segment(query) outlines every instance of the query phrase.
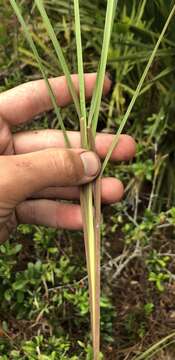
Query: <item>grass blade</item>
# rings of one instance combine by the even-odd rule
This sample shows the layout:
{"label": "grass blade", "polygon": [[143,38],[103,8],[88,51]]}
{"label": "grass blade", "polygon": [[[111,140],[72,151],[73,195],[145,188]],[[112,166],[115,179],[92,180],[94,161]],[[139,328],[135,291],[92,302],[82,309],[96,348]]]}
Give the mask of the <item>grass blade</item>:
{"label": "grass blade", "polygon": [[82,135],[82,141],[84,147],[87,148],[87,138],[86,119],[86,109],[85,90],[84,76],[83,61],[83,54],[81,36],[80,14],[79,5],[79,0],[74,0],[74,7],[75,27],[75,33],[77,49],[77,53],[78,71],[79,82],[80,94],[80,103],[81,117],[85,123],[84,126],[85,133],[83,134]]}
{"label": "grass blade", "polygon": [[82,126],[83,132],[81,132],[81,139],[82,145],[85,149],[86,148],[88,147],[87,138],[86,109],[85,92],[84,74],[83,63],[82,47],[81,32],[80,17],[79,4],[79,0],[74,0],[74,8],[75,28],[75,32],[77,49],[77,53],[78,71],[79,80],[80,104],[81,118],[84,123],[84,124],[83,128]]}
{"label": "grass blade", "polygon": [[97,78],[97,82],[95,90],[93,96],[89,113],[88,124],[89,127],[92,126],[93,133],[95,136],[96,131],[99,114],[102,95],[106,69],[107,59],[109,47],[110,40],[111,36],[112,28],[114,21],[114,17],[118,1],[116,0],[108,0],[107,5],[106,16],[104,32],[103,43],[102,48],[101,57],[98,74]]}
{"label": "grass blade", "polygon": [[62,49],[56,36],[53,28],[49,18],[44,7],[43,2],[42,0],[35,0],[36,5],[41,15],[44,24],[49,36],[51,40],[58,58],[62,68],[64,74],[66,78],[70,93],[71,93],[75,106],[77,113],[80,119],[81,115],[79,101],[78,96],[74,87],[68,67],[63,53]]}
{"label": "grass blade", "polygon": [[174,5],[170,13],[156,44],[154,48],[147,64],[143,73],[130,103],[122,121],[117,132],[109,150],[103,163],[103,165],[101,171],[101,176],[105,169],[113,151],[117,144],[119,139],[120,134],[121,134],[134,106],[136,101],[138,97],[146,77],[155,57],[158,49],[167,29],[170,22],[175,13],[175,5]]}
{"label": "grass blade", "polygon": [[38,52],[29,30],[22,15],[20,8],[17,4],[15,0],[10,0],[10,3],[20,23],[25,34],[27,40],[32,50],[36,60],[39,68],[45,81],[51,101],[59,122],[64,135],[65,142],[68,147],[70,147],[70,144],[66,131],[61,115],[60,111],[57,105],[56,99],[51,86],[48,80]]}

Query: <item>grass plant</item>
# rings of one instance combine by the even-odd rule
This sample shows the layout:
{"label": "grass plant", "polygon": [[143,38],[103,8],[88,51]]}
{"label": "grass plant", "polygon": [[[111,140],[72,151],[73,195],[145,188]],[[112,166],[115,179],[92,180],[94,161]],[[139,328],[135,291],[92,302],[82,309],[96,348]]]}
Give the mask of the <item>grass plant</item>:
{"label": "grass plant", "polygon": [[157,355],[160,351],[166,347],[171,345],[174,344],[175,340],[175,334],[174,332],[172,333],[158,341],[158,342],[154,344],[148,349],[140,355],[136,357],[132,360],[144,360],[153,359],[155,355]]}
{"label": "grass plant", "polygon": [[[86,255],[88,273],[91,315],[92,340],[93,344],[93,360],[99,360],[100,352],[100,237],[101,205],[100,199],[101,189],[101,177],[107,165],[113,151],[118,142],[119,138],[130,115],[134,105],[142,90],[143,84],[155,57],[160,44],[163,39],[168,26],[175,12],[175,5],[174,5],[167,19],[162,31],[150,56],[147,64],[125,114],[121,121],[119,128],[103,163],[100,175],[93,183],[86,185],[81,188],[81,203],[83,218]],[[101,57],[99,62],[96,83],[89,112],[88,114],[85,101],[85,91],[81,34],[80,13],[80,6],[78,0],[74,0],[75,30],[79,83],[79,90],[80,96],[78,97],[73,85],[68,67],[60,44],[56,36],[46,11],[42,0],[35,0],[35,3],[40,13],[45,26],[56,53],[63,72],[65,74],[67,81],[75,106],[80,123],[81,141],[83,148],[95,151],[95,138],[100,110],[104,79],[105,77],[108,53],[117,4],[116,0],[107,0],[106,15],[103,40],[101,52]],[[14,0],[9,0],[24,31],[27,40],[32,50],[40,70],[44,79],[62,130],[63,131],[66,145],[70,148],[70,144],[61,115],[60,111],[57,105],[55,96],[52,90],[46,75],[36,46],[24,19],[22,15],[22,10],[20,5]],[[145,5],[144,0],[140,11],[143,12]]]}

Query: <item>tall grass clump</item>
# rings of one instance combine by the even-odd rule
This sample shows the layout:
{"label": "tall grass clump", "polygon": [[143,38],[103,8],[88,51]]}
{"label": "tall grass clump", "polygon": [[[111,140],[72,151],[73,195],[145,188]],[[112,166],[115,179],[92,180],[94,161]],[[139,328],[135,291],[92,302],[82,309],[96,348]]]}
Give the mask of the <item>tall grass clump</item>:
{"label": "tall grass clump", "polygon": [[[100,356],[100,235],[101,213],[101,178],[113,151],[118,142],[119,138],[130,115],[134,105],[142,89],[143,84],[146,77],[155,57],[157,51],[175,11],[175,5],[174,5],[153,50],[126,112],[123,118],[102,166],[99,177],[92,183],[87,185],[83,185],[80,190],[80,198],[83,218],[84,236],[89,287],[91,321],[93,352],[93,359],[98,360]],[[73,99],[78,118],[81,136],[81,143],[83,148],[95,151],[95,138],[99,116],[104,81],[111,35],[118,1],[116,0],[107,0],[106,15],[101,53],[101,57],[99,62],[95,86],[89,111],[86,106],[83,61],[79,0],[73,0],[74,10],[74,23],[77,53],[77,70],[79,78],[79,98],[73,85],[70,72],[63,52],[45,8],[43,0],[35,0],[35,4],[40,14],[58,59],[58,64],[61,68],[66,78],[69,89]],[[34,55],[42,75],[45,80],[48,91],[61,128],[63,132],[66,146],[71,147],[70,142],[53,92],[47,77],[40,57],[36,46],[29,29],[22,15],[22,7],[19,2],[13,0],[9,0],[21,25],[25,35]],[[145,5],[145,1],[143,1],[143,10]]]}

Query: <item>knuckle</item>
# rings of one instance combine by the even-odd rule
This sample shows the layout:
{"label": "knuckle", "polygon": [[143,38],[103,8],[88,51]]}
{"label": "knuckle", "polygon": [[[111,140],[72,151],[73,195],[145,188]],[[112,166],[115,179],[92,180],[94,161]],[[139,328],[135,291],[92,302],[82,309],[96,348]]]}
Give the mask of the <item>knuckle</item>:
{"label": "knuckle", "polygon": [[30,220],[31,225],[32,224],[35,224],[36,220],[36,207],[34,203],[34,202],[31,201],[31,203],[29,200],[27,210],[27,214],[26,214]]}
{"label": "knuckle", "polygon": [[7,156],[4,155],[0,156],[0,173],[2,168],[3,170],[3,176],[0,176],[0,201],[4,201],[14,206],[15,206],[16,202],[17,196],[20,193],[21,189],[17,180],[18,176],[16,165],[13,156]]}
{"label": "knuckle", "polygon": [[79,181],[80,181],[83,176],[83,168],[81,162],[78,155],[72,151],[70,150],[64,150],[58,151],[54,150],[52,154],[52,165],[55,169],[59,175],[61,177],[64,179],[65,185],[68,184],[75,184]]}
{"label": "knuckle", "polygon": [[8,145],[9,147],[11,137],[9,128],[8,126],[2,118],[0,116],[0,154],[1,154],[5,153],[8,149]]}
{"label": "knuckle", "polygon": [[11,177],[10,169],[8,165],[9,161],[9,158],[3,155],[1,156],[0,157],[0,170],[3,170],[3,176],[0,176],[0,197],[3,197],[4,191],[6,194],[6,190],[8,190],[9,184]]}

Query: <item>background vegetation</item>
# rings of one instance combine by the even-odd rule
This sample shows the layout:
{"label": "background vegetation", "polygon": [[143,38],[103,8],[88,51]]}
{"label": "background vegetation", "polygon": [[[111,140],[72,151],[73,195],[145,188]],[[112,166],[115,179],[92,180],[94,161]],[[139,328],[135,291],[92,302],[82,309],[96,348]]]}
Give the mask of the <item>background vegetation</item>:
{"label": "background vegetation", "polygon": [[[174,337],[168,339],[164,338],[175,330],[175,209],[174,205],[175,195],[175,120],[175,67],[174,63],[175,51],[174,35],[175,31],[175,21],[172,22],[152,67],[146,82],[125,130],[137,140],[137,156],[131,164],[121,163],[116,166],[108,166],[107,172],[123,180],[126,187],[124,202],[111,206],[104,206],[103,211],[104,216],[102,254],[102,292],[101,307],[102,351],[105,359],[139,359],[139,354],[143,355],[140,359],[175,359]],[[87,281],[82,233],[49,229],[33,226],[22,225],[11,239],[0,247],[0,359],[28,360],[91,359],[91,349],[89,345],[89,316],[87,290]],[[115,132],[127,107],[130,98],[136,86],[173,3],[171,0],[124,0],[119,2],[109,55],[108,69],[113,77],[113,86],[110,96],[103,100],[99,131]],[[0,88],[1,92],[17,85],[40,77],[38,68],[8,1],[0,0]],[[96,70],[101,48],[106,2],[103,0],[81,1],[81,9],[85,70],[91,72]],[[54,24],[72,72],[76,72],[76,56],[72,4],[72,0],[45,0],[45,5]],[[32,1],[21,1],[25,15],[49,76],[57,76],[61,73],[58,68],[57,61],[42,23]],[[57,128],[58,124],[52,112],[37,118],[29,128]],[[67,128],[77,130],[74,107],[62,110]],[[150,353],[144,354],[145,350],[150,348],[153,344],[157,344]],[[165,339],[164,343],[157,343],[161,339]]]}

